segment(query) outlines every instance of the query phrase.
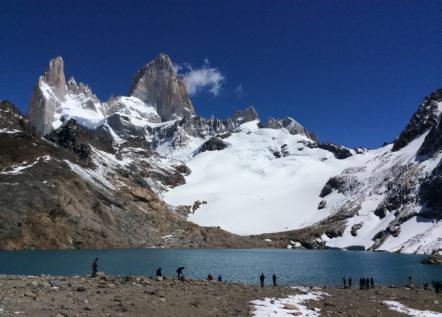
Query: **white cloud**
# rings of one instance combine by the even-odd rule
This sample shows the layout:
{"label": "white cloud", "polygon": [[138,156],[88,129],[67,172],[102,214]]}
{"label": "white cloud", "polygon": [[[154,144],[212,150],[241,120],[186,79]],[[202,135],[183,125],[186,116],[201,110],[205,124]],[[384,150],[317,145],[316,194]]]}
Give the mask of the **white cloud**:
{"label": "white cloud", "polygon": [[193,68],[189,65],[184,65],[188,69],[183,74],[186,87],[187,91],[191,96],[207,91],[215,96],[219,94],[220,90],[225,78],[217,68],[211,67],[207,58],[206,58],[201,68]]}
{"label": "white cloud", "polygon": [[239,84],[235,89],[234,91],[236,94],[238,98],[242,98],[245,94],[244,90],[242,86],[242,84]]}

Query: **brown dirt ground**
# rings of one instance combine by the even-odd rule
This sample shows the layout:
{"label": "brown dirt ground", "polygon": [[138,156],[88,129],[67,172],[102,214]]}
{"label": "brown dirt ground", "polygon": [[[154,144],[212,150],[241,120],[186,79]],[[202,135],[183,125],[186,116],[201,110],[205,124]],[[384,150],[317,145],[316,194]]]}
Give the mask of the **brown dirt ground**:
{"label": "brown dirt ground", "polygon": [[[172,278],[160,281],[141,276],[113,277],[100,276],[96,278],[42,276],[34,277],[2,275],[0,279],[0,315],[7,316],[24,316],[145,316],[250,316],[250,301],[267,297],[278,298],[299,292],[287,287],[268,287],[260,288],[256,286],[234,283],[222,283],[192,280],[182,282]],[[407,306],[422,310],[427,309],[442,313],[442,294],[436,294],[432,291],[420,289],[411,290],[404,288],[379,288],[371,290],[347,290],[331,288],[325,288],[321,290],[331,295],[320,300],[307,303],[310,308],[321,308],[321,316],[405,316],[390,310],[381,302],[385,300],[396,300]]]}

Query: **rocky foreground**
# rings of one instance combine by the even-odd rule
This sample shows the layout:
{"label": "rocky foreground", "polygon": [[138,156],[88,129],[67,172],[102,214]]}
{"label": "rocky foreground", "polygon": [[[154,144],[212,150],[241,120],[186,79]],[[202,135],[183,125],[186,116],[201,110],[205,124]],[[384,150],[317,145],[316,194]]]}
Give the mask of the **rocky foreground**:
{"label": "rocky foreground", "polygon": [[[32,316],[217,316],[316,316],[405,316],[391,308],[392,303],[399,303],[411,312],[415,309],[421,311],[431,311],[433,315],[423,314],[418,316],[435,316],[442,315],[442,294],[437,294],[430,290],[399,288],[379,288],[371,290],[348,290],[328,288],[318,289],[302,288],[294,289],[287,287],[260,287],[236,283],[196,281],[178,281],[174,279],[159,281],[145,277],[111,277],[101,276],[94,278],[76,276],[70,277],[40,276],[36,277],[22,276],[0,276],[0,315],[5,316],[19,315]],[[390,301],[390,305],[384,301]]]}

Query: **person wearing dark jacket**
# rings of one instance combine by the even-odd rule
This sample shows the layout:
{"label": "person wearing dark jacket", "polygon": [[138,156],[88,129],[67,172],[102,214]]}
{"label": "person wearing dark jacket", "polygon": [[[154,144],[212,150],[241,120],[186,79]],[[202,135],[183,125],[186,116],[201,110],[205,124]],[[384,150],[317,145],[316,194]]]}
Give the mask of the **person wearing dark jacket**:
{"label": "person wearing dark jacket", "polygon": [[347,287],[347,283],[345,282],[347,282],[345,277],[343,277],[343,286],[345,290]]}
{"label": "person wearing dark jacket", "polygon": [[98,258],[94,258],[96,259],[92,262],[91,266],[92,270],[92,277],[96,277],[98,270]]}
{"label": "person wearing dark jacket", "polygon": [[370,283],[372,290],[374,287],[374,280],[372,276],[370,279]]}
{"label": "person wearing dark jacket", "polygon": [[156,276],[158,277],[162,277],[162,270],[160,266],[156,271]]}
{"label": "person wearing dark jacket", "polygon": [[260,286],[263,287],[264,287],[264,283],[265,277],[263,273],[262,273],[259,278],[260,280]]}
{"label": "person wearing dark jacket", "polygon": [[277,278],[275,274],[272,275],[273,286],[276,287],[277,287]]}
{"label": "person wearing dark jacket", "polygon": [[348,286],[351,290],[352,286],[352,279],[350,276],[348,279]]}
{"label": "person wearing dark jacket", "polygon": [[177,272],[177,276],[179,280],[183,280],[184,279],[184,275],[183,273],[184,267],[180,267],[175,271]]}

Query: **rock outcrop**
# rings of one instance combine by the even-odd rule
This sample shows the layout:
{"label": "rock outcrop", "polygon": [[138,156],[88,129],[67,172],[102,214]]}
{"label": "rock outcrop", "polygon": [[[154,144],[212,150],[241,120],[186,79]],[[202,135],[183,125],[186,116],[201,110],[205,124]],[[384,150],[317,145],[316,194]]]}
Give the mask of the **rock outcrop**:
{"label": "rock outcrop", "polygon": [[157,111],[163,121],[166,121],[187,115],[195,113],[192,103],[186,89],[183,78],[176,73],[176,69],[171,60],[166,54],[160,54],[151,62],[142,67],[139,71],[136,72],[129,90],[129,96],[133,96],[138,98],[147,104],[153,106]]}
{"label": "rock outcrop", "polygon": [[427,96],[419,107],[416,113],[415,112],[407,125],[398,138],[394,143],[392,151],[397,151],[405,146],[410,142],[420,135],[427,131],[431,128],[435,128],[439,124],[442,107],[442,89],[434,91],[430,96]]}
{"label": "rock outcrop", "polygon": [[[64,68],[64,63],[62,57],[56,57],[50,61],[48,66],[43,75],[39,77],[35,85],[29,106],[29,118],[38,132],[44,135],[48,133],[52,130],[52,124],[55,111],[60,105],[67,92],[67,89],[65,81]],[[48,96],[48,91],[52,91],[52,95]]]}
{"label": "rock outcrop", "polygon": [[200,153],[208,151],[217,151],[225,149],[227,146],[227,145],[222,139],[215,137],[213,137],[211,138],[205,142],[203,144],[198,151],[198,153]]}
{"label": "rock outcrop", "polygon": [[310,138],[314,141],[317,141],[315,135],[311,133],[295,120],[293,118],[289,117],[288,118],[282,119],[269,118],[267,122],[262,125],[263,128],[278,129],[284,128],[284,129],[288,130],[290,134],[297,135],[297,134],[306,136]]}
{"label": "rock outcrop", "polygon": [[337,159],[345,159],[351,156],[353,156],[352,155],[351,151],[347,148],[343,146],[338,145],[331,143],[319,143],[318,146],[320,148],[332,152]]}
{"label": "rock outcrop", "polygon": [[242,110],[238,110],[231,118],[233,122],[237,125],[244,124],[242,123],[248,122],[259,119],[258,115],[254,107],[249,105],[246,109]]}

